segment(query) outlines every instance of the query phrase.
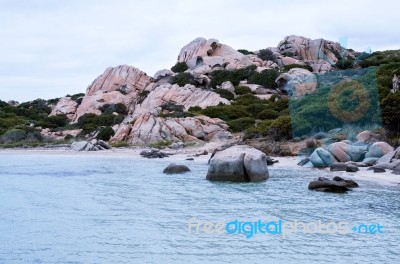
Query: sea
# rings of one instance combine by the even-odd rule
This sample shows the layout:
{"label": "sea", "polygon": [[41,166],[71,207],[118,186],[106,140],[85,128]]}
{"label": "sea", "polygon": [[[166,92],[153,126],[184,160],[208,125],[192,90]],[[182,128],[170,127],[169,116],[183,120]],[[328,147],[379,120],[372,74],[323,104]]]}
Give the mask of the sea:
{"label": "sea", "polygon": [[[146,159],[135,156],[92,155],[78,154],[69,155],[51,154],[36,155],[28,153],[0,155],[0,263],[10,264],[43,263],[77,264],[90,263],[207,263],[285,263],[400,263],[400,187],[376,182],[357,180],[360,187],[346,193],[327,193],[308,190],[308,183],[328,172],[308,168],[277,166],[269,166],[269,178],[266,182],[253,183],[211,182],[206,179],[208,165],[206,159],[178,160],[173,158],[155,159]],[[173,161],[186,165],[192,170],[188,173],[171,175],[163,174],[163,169]]]}

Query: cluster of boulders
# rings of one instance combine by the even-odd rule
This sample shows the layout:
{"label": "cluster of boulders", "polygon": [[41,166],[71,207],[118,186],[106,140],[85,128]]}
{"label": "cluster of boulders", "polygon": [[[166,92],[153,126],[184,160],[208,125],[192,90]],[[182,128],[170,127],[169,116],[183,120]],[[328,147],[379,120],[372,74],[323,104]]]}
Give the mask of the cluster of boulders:
{"label": "cluster of boulders", "polygon": [[353,142],[346,140],[333,143],[325,148],[319,147],[308,157],[299,162],[299,166],[311,166],[321,168],[330,167],[332,171],[339,171],[356,172],[359,167],[366,167],[370,166],[376,172],[381,172],[385,169],[395,170],[400,167],[400,148],[394,150],[394,148],[387,143],[382,141],[378,141],[378,136],[370,131],[363,131],[356,136],[357,141]]}
{"label": "cluster of boulders", "polygon": [[97,151],[111,149],[111,148],[106,141],[93,139],[94,140],[88,141],[83,141],[75,142],[71,144],[71,149],[75,151]]}

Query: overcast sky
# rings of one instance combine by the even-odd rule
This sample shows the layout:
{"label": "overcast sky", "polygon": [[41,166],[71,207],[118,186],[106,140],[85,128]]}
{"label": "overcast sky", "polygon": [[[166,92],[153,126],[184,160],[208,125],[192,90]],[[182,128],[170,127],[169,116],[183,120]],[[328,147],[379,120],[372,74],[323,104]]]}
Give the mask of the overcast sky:
{"label": "overcast sky", "polygon": [[400,5],[398,1],[340,1],[291,1],[277,1],[201,0],[197,1],[185,0],[180,1],[90,0],[70,0],[66,1],[50,0],[0,0],[0,99],[7,101],[11,99],[25,101],[40,98],[48,99],[86,91],[88,85],[108,67],[124,64],[135,66],[153,76],[157,70],[171,67],[175,62],[181,48],[196,37],[214,38],[237,49],[257,50],[268,47],[275,47],[286,35],[300,35],[312,38],[323,38],[336,41],[341,37],[348,37],[347,47],[360,51],[370,48],[374,51],[389,49],[400,49],[399,18]]}

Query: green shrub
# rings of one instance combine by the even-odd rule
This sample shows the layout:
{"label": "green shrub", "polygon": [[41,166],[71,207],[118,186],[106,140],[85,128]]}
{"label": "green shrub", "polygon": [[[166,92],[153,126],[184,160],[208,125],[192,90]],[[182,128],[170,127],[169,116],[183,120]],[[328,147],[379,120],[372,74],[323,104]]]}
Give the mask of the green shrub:
{"label": "green shrub", "polygon": [[1,137],[1,141],[5,143],[12,143],[24,140],[27,136],[27,134],[25,130],[21,129],[11,129],[4,133]]}
{"label": "green shrub", "polygon": [[162,140],[158,141],[154,143],[149,144],[150,147],[154,148],[163,149],[171,145],[174,142],[170,141],[169,141]]}
{"label": "green shrub", "polygon": [[281,116],[279,117],[273,121],[269,128],[268,135],[270,137],[275,140],[278,140],[289,139],[292,137],[291,132],[291,121],[290,116]]}
{"label": "green shrub", "polygon": [[112,143],[111,146],[115,148],[129,147],[130,145],[128,142],[124,141],[119,141],[121,142]]}
{"label": "green shrub", "polygon": [[243,105],[260,104],[264,104],[266,101],[259,98],[252,94],[244,94],[246,95],[239,96],[236,98],[234,103],[232,104],[235,105]]}
{"label": "green shrub", "polygon": [[[50,127],[54,128],[58,127],[62,127],[66,126],[69,122],[69,120],[66,115],[57,115],[53,116],[50,116],[45,119],[45,123],[46,122],[50,124]],[[45,127],[47,126],[42,126]]]}
{"label": "green shrub", "polygon": [[258,120],[259,119],[274,119],[278,117],[279,115],[277,111],[270,109],[266,109],[262,111],[257,115]]}
{"label": "green shrub", "polygon": [[354,64],[354,59],[349,59],[351,58],[345,59],[340,58],[336,63],[335,66],[339,68],[340,69],[349,69],[353,68]]}
{"label": "green shrub", "polygon": [[235,94],[238,95],[251,94],[252,92],[250,88],[246,86],[236,86],[235,89]]}
{"label": "green shrub", "polygon": [[199,106],[192,106],[194,107],[190,107],[188,110],[189,112],[194,113],[200,113],[202,110],[203,109]]}
{"label": "green shrub", "polygon": [[204,115],[214,118],[219,118],[226,121],[237,119],[243,117],[250,117],[251,115],[246,111],[244,106],[230,105],[223,105],[221,106],[212,106],[202,110],[201,113]]}
{"label": "green shrub", "polygon": [[110,140],[111,137],[114,136],[115,132],[114,131],[111,127],[107,126],[108,127],[102,127],[97,135],[97,139],[106,141]]}
{"label": "green shrub", "polygon": [[180,73],[185,71],[188,70],[188,66],[187,66],[186,62],[177,62],[171,69],[172,71],[176,73]]}
{"label": "green shrub", "polygon": [[179,73],[171,78],[171,84],[176,84],[182,87],[186,85],[187,84],[195,85],[196,84],[193,76],[189,73],[182,72],[184,73]]}
{"label": "green shrub", "polygon": [[93,124],[87,124],[82,127],[82,132],[80,132],[84,135],[85,135],[97,130],[97,126]]}
{"label": "green shrub", "polygon": [[75,136],[73,136],[69,134],[67,134],[64,138],[65,141],[69,141],[75,138],[73,137]]}
{"label": "green shrub", "polygon": [[242,117],[244,118],[240,118],[226,122],[232,131],[233,132],[238,132],[242,131],[246,129],[254,126],[255,121],[253,118],[247,117]]}
{"label": "green shrub", "polygon": [[301,68],[306,69],[311,72],[313,72],[313,68],[309,65],[293,64],[288,64],[290,65],[285,65],[284,67],[284,71],[286,72],[290,70],[290,69],[297,68]]}
{"label": "green shrub", "polygon": [[249,78],[248,83],[257,84],[270,88],[272,88],[276,87],[276,85],[275,81],[277,78],[279,74],[280,73],[276,70],[272,69],[266,69],[268,70],[264,70],[261,72],[260,73],[256,72]]}
{"label": "green shrub", "polygon": [[237,51],[245,55],[254,54],[254,53],[245,49],[241,49],[237,50]]}
{"label": "green shrub", "polygon": [[234,94],[228,90],[222,89],[217,89],[213,90],[213,91],[218,94],[223,98],[227,99],[228,100],[233,100],[234,98]]}
{"label": "green shrub", "polygon": [[254,73],[257,66],[253,65],[251,65],[241,69],[231,70],[216,70],[210,73],[211,80],[210,85],[210,86],[215,88],[219,85],[226,81],[229,81],[235,86],[239,85],[240,81],[243,80],[250,78]]}
{"label": "green shrub", "polygon": [[127,113],[127,107],[122,103],[119,103],[115,104],[106,104],[100,107],[99,110],[104,114],[111,114],[115,112],[119,114],[126,115]]}
{"label": "green shrub", "polygon": [[251,114],[252,117],[257,118],[258,114],[268,108],[269,108],[269,106],[268,104],[254,103],[255,104],[250,104],[246,106],[245,107],[246,111],[250,114]]}
{"label": "green shrub", "polygon": [[258,56],[261,59],[265,61],[275,61],[276,59],[276,57],[271,50],[267,49],[263,49],[259,51]]}

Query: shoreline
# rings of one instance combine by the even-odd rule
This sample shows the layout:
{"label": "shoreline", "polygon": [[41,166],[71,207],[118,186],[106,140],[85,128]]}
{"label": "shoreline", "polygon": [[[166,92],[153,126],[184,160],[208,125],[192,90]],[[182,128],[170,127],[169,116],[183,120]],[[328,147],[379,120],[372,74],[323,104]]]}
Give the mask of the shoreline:
{"label": "shoreline", "polygon": [[[109,150],[95,151],[74,151],[68,148],[47,148],[40,147],[36,148],[24,148],[0,149],[0,157],[4,155],[28,155],[43,156],[50,155],[73,156],[109,157],[135,158],[147,160],[147,158],[140,156],[140,152],[147,148],[142,147],[120,148],[114,148]],[[321,171],[321,176],[338,176],[349,179],[373,182],[383,185],[396,186],[400,186],[400,175],[392,174],[390,170],[383,173],[375,173],[372,171],[367,171],[368,167],[359,167],[360,171],[353,173],[338,171],[332,172],[327,168],[322,169],[302,167],[297,165],[300,159],[298,156],[276,157],[271,156],[271,158],[280,161],[271,166],[273,168],[290,168],[294,169],[299,168],[306,170],[317,170]],[[163,158],[162,160],[169,160],[172,162],[186,161],[187,158],[194,158],[195,161],[207,162],[211,156],[212,150],[219,146],[219,144],[215,143],[197,147],[191,147],[175,150],[169,149],[161,150],[167,153],[171,153],[171,156]],[[209,154],[196,156],[194,155],[201,153],[206,150]]]}

